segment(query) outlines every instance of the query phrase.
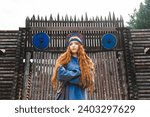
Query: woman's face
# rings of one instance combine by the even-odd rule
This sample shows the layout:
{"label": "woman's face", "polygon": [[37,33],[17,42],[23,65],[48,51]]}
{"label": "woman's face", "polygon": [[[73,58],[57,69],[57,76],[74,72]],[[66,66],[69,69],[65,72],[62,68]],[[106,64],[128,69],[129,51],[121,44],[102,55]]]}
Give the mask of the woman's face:
{"label": "woman's face", "polygon": [[77,54],[79,47],[78,42],[72,41],[69,45],[70,49],[72,54]]}

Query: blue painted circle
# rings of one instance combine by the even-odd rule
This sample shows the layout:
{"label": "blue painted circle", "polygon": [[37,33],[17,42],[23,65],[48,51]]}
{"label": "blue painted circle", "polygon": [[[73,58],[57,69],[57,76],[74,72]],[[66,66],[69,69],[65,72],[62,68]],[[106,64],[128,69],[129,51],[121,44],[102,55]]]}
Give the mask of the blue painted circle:
{"label": "blue painted circle", "polygon": [[115,35],[108,33],[104,35],[103,34],[102,41],[102,46],[106,49],[112,49],[116,47],[117,43],[117,39]]}
{"label": "blue painted circle", "polygon": [[32,43],[34,47],[41,50],[44,49],[48,48],[50,38],[49,37],[46,33],[42,32],[38,33],[33,36]]}

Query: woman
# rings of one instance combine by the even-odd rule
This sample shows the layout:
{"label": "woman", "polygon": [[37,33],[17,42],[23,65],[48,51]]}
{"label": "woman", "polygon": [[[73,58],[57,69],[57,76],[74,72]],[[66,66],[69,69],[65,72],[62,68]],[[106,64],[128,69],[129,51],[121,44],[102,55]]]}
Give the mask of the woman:
{"label": "woman", "polygon": [[94,84],[94,64],[92,61],[85,52],[83,46],[82,41],[79,36],[75,35],[69,38],[67,50],[63,54],[59,56],[56,62],[56,63],[53,75],[52,76],[52,85],[55,90],[57,86],[57,80],[61,82],[62,83],[60,91],[61,92],[59,97],[58,98],[58,99],[67,100],[83,100],[87,99],[87,89],[89,90],[91,95],[92,95]]}

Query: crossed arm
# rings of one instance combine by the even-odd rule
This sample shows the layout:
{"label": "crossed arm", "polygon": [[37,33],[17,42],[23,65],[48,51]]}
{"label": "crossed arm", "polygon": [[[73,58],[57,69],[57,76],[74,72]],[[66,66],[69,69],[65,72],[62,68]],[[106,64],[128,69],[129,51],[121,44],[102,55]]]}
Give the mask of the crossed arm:
{"label": "crossed arm", "polygon": [[80,79],[79,78],[81,74],[80,69],[68,70],[67,70],[62,66],[60,66],[58,70],[57,78],[58,80],[63,82],[66,81],[67,83],[67,81],[71,83],[71,84],[75,84],[79,85],[80,83]]}

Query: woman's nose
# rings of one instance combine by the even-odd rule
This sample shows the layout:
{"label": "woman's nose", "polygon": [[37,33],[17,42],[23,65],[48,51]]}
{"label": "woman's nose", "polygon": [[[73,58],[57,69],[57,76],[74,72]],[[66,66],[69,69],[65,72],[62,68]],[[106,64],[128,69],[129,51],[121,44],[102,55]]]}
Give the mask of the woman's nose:
{"label": "woman's nose", "polygon": [[75,46],[74,42],[72,46]]}

